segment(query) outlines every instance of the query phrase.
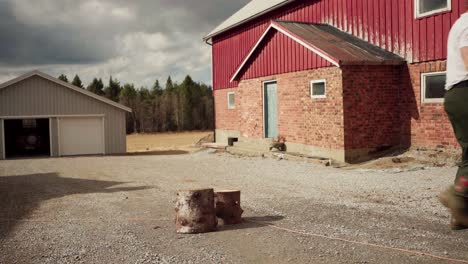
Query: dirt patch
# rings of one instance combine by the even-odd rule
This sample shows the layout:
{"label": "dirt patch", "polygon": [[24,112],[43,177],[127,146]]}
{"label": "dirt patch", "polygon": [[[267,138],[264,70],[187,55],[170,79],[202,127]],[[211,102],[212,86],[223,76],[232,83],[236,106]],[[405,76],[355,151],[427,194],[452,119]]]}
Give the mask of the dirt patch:
{"label": "dirt patch", "polygon": [[458,151],[441,149],[437,150],[416,149],[412,149],[403,153],[399,152],[391,153],[384,157],[364,163],[347,166],[346,169],[358,169],[381,170],[394,170],[403,171],[423,169],[430,167],[449,167],[456,166],[460,159],[460,155]]}
{"label": "dirt patch", "polygon": [[199,149],[198,142],[209,140],[210,138],[214,138],[214,133],[210,131],[194,132],[170,133],[144,134],[133,134],[127,136],[127,151],[129,155],[140,155],[143,153],[149,155],[174,155],[190,153]]}

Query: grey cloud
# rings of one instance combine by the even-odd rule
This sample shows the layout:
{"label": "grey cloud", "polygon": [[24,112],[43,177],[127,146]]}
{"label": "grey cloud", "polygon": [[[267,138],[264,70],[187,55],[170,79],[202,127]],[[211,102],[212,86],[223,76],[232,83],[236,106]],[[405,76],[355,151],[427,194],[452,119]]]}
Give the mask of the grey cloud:
{"label": "grey cloud", "polygon": [[202,37],[238,9],[246,4],[248,0],[203,0],[198,1],[166,0],[143,0],[137,1],[115,0],[0,0],[0,31],[2,38],[0,42],[0,81],[27,68],[40,68],[52,74],[60,73],[73,74],[78,73],[86,81],[94,76],[106,78],[111,74],[125,81],[134,82],[138,85],[147,85],[157,78],[164,78],[170,74],[179,78],[188,73],[200,80],[207,82],[211,81],[210,48],[201,41]]}

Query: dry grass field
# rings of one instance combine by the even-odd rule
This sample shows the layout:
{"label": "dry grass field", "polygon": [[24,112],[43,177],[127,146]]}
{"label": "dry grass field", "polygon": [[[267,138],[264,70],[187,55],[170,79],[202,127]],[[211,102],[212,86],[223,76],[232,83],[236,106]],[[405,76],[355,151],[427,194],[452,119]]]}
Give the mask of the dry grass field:
{"label": "dry grass field", "polygon": [[143,134],[133,134],[127,136],[127,152],[130,153],[150,152],[167,151],[179,151],[192,152],[198,149],[198,148],[194,146],[198,141],[208,136],[213,135],[213,132],[209,131],[203,131],[199,132],[193,132],[171,133]]}

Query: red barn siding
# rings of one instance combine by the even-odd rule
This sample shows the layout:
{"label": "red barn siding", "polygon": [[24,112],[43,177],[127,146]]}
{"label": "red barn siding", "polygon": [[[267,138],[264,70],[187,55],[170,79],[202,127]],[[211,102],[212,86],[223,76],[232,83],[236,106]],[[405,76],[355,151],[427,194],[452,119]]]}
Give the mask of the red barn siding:
{"label": "red barn siding", "polygon": [[[261,48],[257,49],[244,67],[244,70],[240,72],[241,79],[248,79],[285,73],[332,66],[332,64],[306,48],[291,39],[285,35],[275,30],[271,30],[262,42]],[[294,61],[289,62],[290,58]]]}
{"label": "red barn siding", "polygon": [[[464,11],[464,0],[452,0],[452,11],[420,19],[414,19],[414,0],[305,0],[295,2],[213,38],[213,83],[214,89],[238,87],[238,82],[230,82],[231,77],[255,44],[272,20],[288,20],[312,23],[327,23],[381,47],[404,57],[410,62],[422,62],[446,59],[446,43],[449,30],[452,25]],[[297,71],[301,68],[297,63],[301,63],[301,58],[299,52],[294,52],[294,57],[287,57],[287,68]],[[273,67],[282,67],[280,64]],[[254,71],[263,71],[262,68]],[[264,64],[257,67],[263,68]],[[285,42],[288,46],[290,41]]]}

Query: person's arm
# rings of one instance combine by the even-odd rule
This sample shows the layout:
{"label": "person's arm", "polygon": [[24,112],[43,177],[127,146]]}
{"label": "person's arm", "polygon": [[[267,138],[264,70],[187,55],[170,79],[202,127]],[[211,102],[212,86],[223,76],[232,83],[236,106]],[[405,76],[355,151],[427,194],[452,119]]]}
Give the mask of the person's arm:
{"label": "person's arm", "polygon": [[461,48],[461,52],[465,67],[468,72],[468,46],[466,46]]}

